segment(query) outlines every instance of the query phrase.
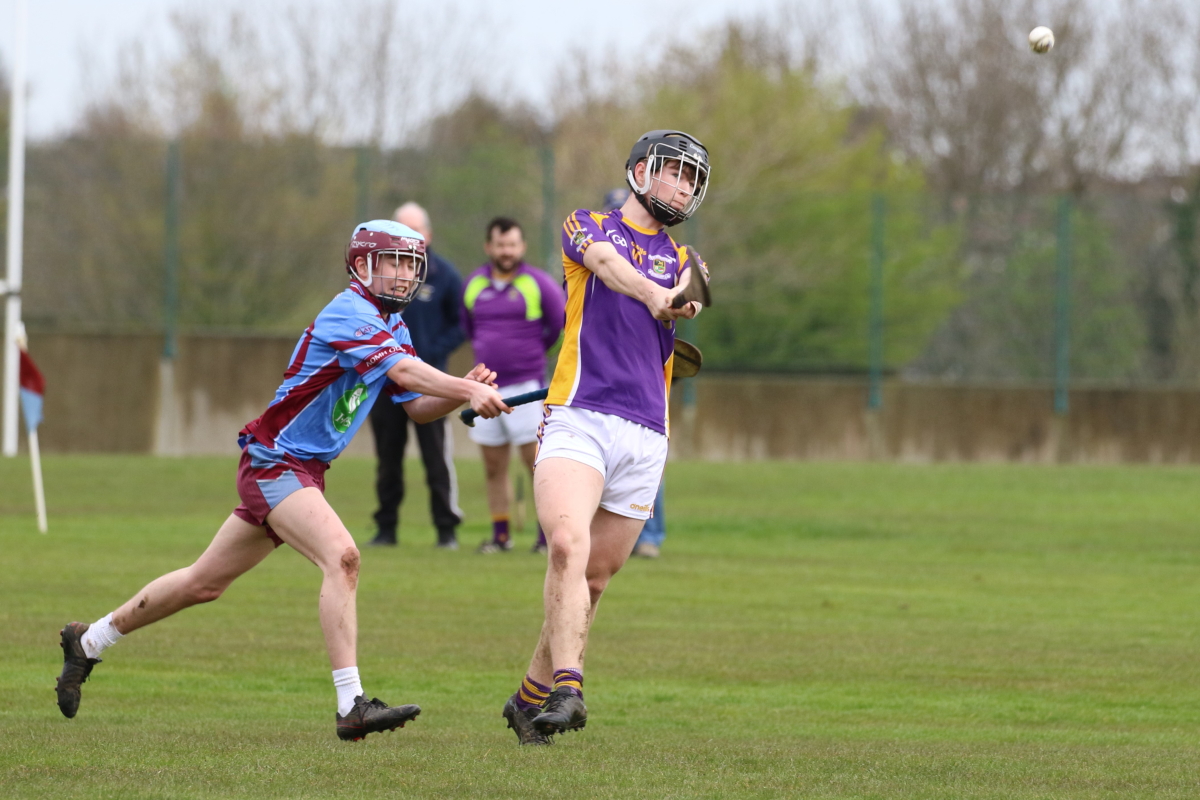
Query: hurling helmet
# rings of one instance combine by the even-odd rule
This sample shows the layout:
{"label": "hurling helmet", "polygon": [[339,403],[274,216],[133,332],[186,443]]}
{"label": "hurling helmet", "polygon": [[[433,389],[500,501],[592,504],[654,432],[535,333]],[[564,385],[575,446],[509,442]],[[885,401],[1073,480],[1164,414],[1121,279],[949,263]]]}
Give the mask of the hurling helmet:
{"label": "hurling helmet", "polygon": [[[403,311],[415,296],[427,276],[427,257],[424,237],[413,229],[392,220],[373,220],[356,226],[346,250],[346,268],[352,278],[357,281],[376,298],[388,313]],[[393,279],[378,295],[372,290],[373,280],[381,255],[407,256],[412,258],[415,270],[414,279]],[[365,257],[368,272],[364,280],[353,267],[357,257]]]}
{"label": "hurling helmet", "polygon": [[[707,190],[711,168],[707,149],[694,137],[682,131],[670,130],[655,130],[643,134],[633,146],[627,164],[627,182],[643,207],[658,221],[667,226],[673,226],[691,217],[703,201]],[[690,194],[676,185],[674,195],[665,199],[650,195],[654,182],[669,180],[661,174],[665,165],[671,161],[679,162],[679,171],[682,175],[691,167],[692,187]],[[648,162],[643,183],[639,185],[635,178],[635,166],[642,161]],[[676,208],[671,201],[681,194],[685,201],[682,208]]]}

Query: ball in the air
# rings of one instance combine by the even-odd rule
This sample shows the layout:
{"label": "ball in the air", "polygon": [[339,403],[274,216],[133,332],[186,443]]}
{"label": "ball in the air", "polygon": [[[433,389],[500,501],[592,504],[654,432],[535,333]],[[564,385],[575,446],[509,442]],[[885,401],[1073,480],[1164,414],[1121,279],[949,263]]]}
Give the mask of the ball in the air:
{"label": "ball in the air", "polygon": [[1049,28],[1042,26],[1038,26],[1032,30],[1029,36],[1029,43],[1031,50],[1037,53],[1044,53],[1050,50],[1054,45],[1055,41],[1053,33]]}

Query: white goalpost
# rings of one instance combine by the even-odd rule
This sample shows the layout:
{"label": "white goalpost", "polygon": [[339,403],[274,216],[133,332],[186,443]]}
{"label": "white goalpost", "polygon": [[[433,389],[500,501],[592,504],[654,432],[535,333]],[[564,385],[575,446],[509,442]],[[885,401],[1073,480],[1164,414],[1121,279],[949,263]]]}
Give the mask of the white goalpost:
{"label": "white goalpost", "polygon": [[3,377],[2,453],[6,457],[16,457],[18,446],[18,396],[19,362],[18,339],[21,333],[22,311],[21,307],[25,149],[25,108],[27,0],[15,0],[15,18],[11,95],[7,229],[6,280],[0,285],[1,293],[6,296]]}

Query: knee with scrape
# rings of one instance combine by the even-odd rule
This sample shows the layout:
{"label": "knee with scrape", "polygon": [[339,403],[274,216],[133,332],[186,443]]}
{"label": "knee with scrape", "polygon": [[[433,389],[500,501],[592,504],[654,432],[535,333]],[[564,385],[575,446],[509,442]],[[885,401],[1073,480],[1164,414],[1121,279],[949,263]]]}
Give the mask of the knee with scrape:
{"label": "knee with scrape", "polygon": [[358,549],[352,546],[347,548],[341,558],[341,566],[346,579],[347,583],[351,589],[356,589],[359,572],[360,562],[360,555]]}

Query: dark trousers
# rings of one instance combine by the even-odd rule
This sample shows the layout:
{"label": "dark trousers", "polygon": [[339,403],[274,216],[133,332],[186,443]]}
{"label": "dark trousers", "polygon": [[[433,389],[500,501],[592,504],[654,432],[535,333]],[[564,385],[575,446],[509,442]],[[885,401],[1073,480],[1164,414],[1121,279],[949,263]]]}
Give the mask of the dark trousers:
{"label": "dark trousers", "polygon": [[[379,534],[386,538],[394,537],[399,519],[399,508],[405,495],[404,472],[404,455],[407,443],[410,419],[402,405],[392,403],[389,398],[385,397],[373,407],[370,417],[378,455],[376,490],[380,506],[374,516]],[[429,489],[432,520],[442,541],[451,536],[462,520],[457,503],[457,483],[451,455],[447,450],[445,418],[425,424],[414,424]]]}

